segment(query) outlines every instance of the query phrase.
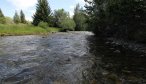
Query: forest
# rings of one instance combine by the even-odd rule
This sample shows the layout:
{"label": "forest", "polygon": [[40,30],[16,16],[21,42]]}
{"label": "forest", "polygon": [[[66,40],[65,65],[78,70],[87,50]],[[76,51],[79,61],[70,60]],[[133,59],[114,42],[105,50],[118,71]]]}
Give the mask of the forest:
{"label": "forest", "polygon": [[122,39],[128,40],[132,40],[140,42],[144,42],[146,41],[145,37],[146,39],[146,1],[144,0],[96,0],[90,1],[86,0],[87,3],[89,3],[89,5],[86,5],[86,11],[88,15],[88,22],[90,26],[88,27],[91,27],[93,32],[97,35],[105,37],[121,38]]}

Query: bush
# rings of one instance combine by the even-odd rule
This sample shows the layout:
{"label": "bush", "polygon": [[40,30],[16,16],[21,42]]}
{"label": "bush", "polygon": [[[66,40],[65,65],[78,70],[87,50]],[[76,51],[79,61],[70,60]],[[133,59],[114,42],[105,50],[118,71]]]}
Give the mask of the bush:
{"label": "bush", "polygon": [[6,23],[6,19],[4,17],[0,17],[0,22],[1,24],[5,24]]}
{"label": "bush", "polygon": [[48,23],[46,22],[41,22],[37,25],[40,27],[46,29],[48,28]]}
{"label": "bush", "polygon": [[61,25],[61,26],[64,30],[68,30],[73,31],[76,25],[74,21],[74,20],[68,18],[68,19],[62,21],[60,25]]}
{"label": "bush", "polygon": [[5,17],[6,21],[6,24],[14,24],[14,23],[13,19],[9,17]]}

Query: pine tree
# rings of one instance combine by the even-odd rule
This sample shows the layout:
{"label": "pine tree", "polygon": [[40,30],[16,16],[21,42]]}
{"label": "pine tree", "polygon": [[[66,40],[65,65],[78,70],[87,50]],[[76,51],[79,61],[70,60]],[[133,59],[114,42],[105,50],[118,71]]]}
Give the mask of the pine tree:
{"label": "pine tree", "polygon": [[79,3],[78,3],[75,8],[74,10],[74,14],[76,14],[80,13],[80,8],[81,10],[80,5]]}
{"label": "pine tree", "polygon": [[1,8],[0,10],[0,23],[2,24],[6,23],[6,20],[4,14],[3,15]]}
{"label": "pine tree", "polygon": [[49,23],[49,15],[51,14],[51,10],[49,6],[49,4],[47,0],[38,0],[38,3],[36,7],[36,12],[33,17],[33,23],[32,24],[36,26],[41,22],[45,22]]}
{"label": "pine tree", "polygon": [[26,23],[25,15],[21,9],[20,13],[20,17],[21,23]]}
{"label": "pine tree", "polygon": [[4,17],[4,16],[1,9],[0,10],[0,17]]}
{"label": "pine tree", "polygon": [[14,17],[13,18],[14,23],[18,24],[19,22],[20,24],[20,18],[16,10]]}
{"label": "pine tree", "polygon": [[86,21],[86,15],[85,15],[83,10],[80,6],[80,4],[77,4],[74,10],[74,14],[73,19],[75,21],[76,25],[75,30],[78,31],[85,31],[86,29],[86,24],[87,26]]}

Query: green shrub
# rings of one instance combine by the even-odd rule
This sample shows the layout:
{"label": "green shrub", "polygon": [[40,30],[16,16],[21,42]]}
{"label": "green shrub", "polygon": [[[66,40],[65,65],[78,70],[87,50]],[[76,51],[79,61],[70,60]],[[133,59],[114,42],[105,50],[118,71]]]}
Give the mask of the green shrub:
{"label": "green shrub", "polygon": [[74,21],[74,20],[67,18],[69,19],[64,20],[61,22],[61,26],[64,30],[68,30],[73,31],[76,25]]}
{"label": "green shrub", "polygon": [[1,24],[5,24],[6,23],[6,19],[4,17],[0,17],[0,22]]}
{"label": "green shrub", "polygon": [[40,22],[38,25],[38,26],[43,28],[46,29],[48,28],[48,23],[46,22]]}
{"label": "green shrub", "polygon": [[9,17],[5,17],[6,21],[6,24],[14,24],[14,23],[13,19]]}

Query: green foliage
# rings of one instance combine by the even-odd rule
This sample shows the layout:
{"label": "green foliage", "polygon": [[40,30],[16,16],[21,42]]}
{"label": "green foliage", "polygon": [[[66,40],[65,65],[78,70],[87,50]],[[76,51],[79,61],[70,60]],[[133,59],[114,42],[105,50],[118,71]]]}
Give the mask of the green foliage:
{"label": "green foliage", "polygon": [[5,17],[6,21],[6,24],[14,24],[14,22],[12,18],[10,17]]}
{"label": "green foliage", "polygon": [[81,20],[80,16],[82,16],[80,10],[80,6],[81,5],[77,4],[74,10],[74,14],[73,18],[76,24],[75,30],[78,31],[80,31],[81,30],[80,21]]}
{"label": "green foliage", "polygon": [[20,24],[20,18],[16,10],[14,17],[13,18],[14,23],[18,24],[19,22]]}
{"label": "green foliage", "polygon": [[74,14],[77,14],[81,12],[82,11],[80,7],[80,6],[79,2],[74,9]]}
{"label": "green foliage", "polygon": [[50,27],[46,29],[40,27],[32,26],[34,25],[22,24],[0,24],[0,36],[13,35],[26,35],[41,34],[48,34],[48,32],[59,32],[60,30],[60,28],[58,28]]}
{"label": "green foliage", "polygon": [[50,22],[49,17],[51,13],[51,10],[48,4],[48,1],[46,0],[38,0],[38,3],[36,7],[36,12],[33,17],[33,21],[32,24],[36,26],[42,21],[45,22],[49,23]]}
{"label": "green foliage", "polygon": [[74,14],[73,18],[76,24],[75,30],[78,31],[85,31],[87,29],[87,25],[86,20],[87,22],[87,17],[82,9],[81,9],[79,4],[77,4],[74,10]]}
{"label": "green foliage", "polygon": [[56,26],[55,23],[55,18],[53,14],[52,13],[49,17],[49,21],[50,20],[48,24],[49,24],[49,27],[53,27]]}
{"label": "green foliage", "polygon": [[52,27],[48,27],[46,30],[49,32],[60,32],[62,30],[60,28]]}
{"label": "green foliage", "polygon": [[55,10],[54,13],[54,19],[55,23],[54,21],[56,27],[63,28],[65,30],[74,30],[76,24],[75,23],[70,17],[68,12],[64,11],[64,9],[58,9],[60,10]]}
{"label": "green foliage", "polygon": [[54,11],[55,22],[55,26],[56,26],[61,28],[62,26],[61,27],[61,22],[62,22],[68,18],[69,16],[69,14],[65,11],[63,10],[65,9],[59,9]]}
{"label": "green foliage", "polygon": [[76,25],[74,21],[75,20],[73,20],[69,18],[67,19],[62,21],[60,25],[64,30],[69,30],[73,31]]}
{"label": "green foliage", "polygon": [[21,9],[20,14],[20,19],[21,23],[25,23],[24,24],[26,23],[25,15]]}
{"label": "green foliage", "polygon": [[1,24],[5,24],[6,23],[6,19],[4,17],[0,17],[0,22]]}
{"label": "green foliage", "polygon": [[0,11],[0,23],[2,24],[6,23],[5,16],[3,14],[1,8]]}
{"label": "green foliage", "polygon": [[44,29],[39,27],[35,27],[31,25],[21,24],[8,24],[6,25],[0,24],[0,31],[1,29],[0,33],[1,37],[3,35],[27,35],[31,34],[29,35],[36,34],[41,34],[46,33],[48,32]]}
{"label": "green foliage", "polygon": [[48,23],[46,22],[40,22],[38,25],[38,26],[43,28],[46,29],[48,28]]}
{"label": "green foliage", "polygon": [[135,35],[137,37],[140,36],[136,34],[138,34],[137,31],[140,31],[140,34],[145,34],[143,30],[146,28],[146,4],[144,0],[93,0],[92,2],[85,0],[89,3],[88,7],[86,4],[86,11],[89,17],[89,25],[93,28],[93,32],[97,35],[107,36],[128,39],[135,39]]}
{"label": "green foliage", "polygon": [[0,10],[0,17],[4,17],[4,16],[1,9]]}

